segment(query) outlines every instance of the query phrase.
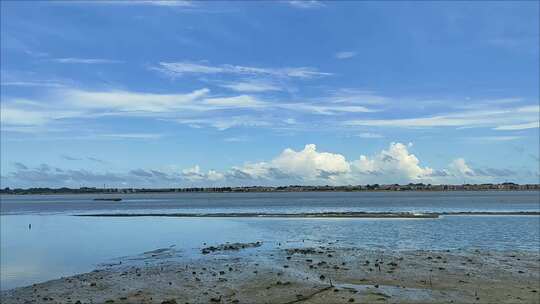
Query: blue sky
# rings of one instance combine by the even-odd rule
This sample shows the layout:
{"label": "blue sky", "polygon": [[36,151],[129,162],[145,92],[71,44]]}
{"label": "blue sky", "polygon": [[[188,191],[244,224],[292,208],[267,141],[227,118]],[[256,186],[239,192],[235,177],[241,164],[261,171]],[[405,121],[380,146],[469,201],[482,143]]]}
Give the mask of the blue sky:
{"label": "blue sky", "polygon": [[190,186],[319,184],[504,182],[537,183],[539,179],[539,3],[533,2],[329,2],[305,1],[253,2],[117,1],[1,2],[1,170],[3,187],[55,186]]}

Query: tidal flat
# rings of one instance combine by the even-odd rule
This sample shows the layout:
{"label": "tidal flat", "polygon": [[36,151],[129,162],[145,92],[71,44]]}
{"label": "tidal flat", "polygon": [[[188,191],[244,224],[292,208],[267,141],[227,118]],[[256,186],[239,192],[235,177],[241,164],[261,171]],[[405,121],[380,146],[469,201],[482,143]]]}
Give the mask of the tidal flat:
{"label": "tidal flat", "polygon": [[339,246],[334,242],[314,247],[282,248],[281,243],[272,249],[260,249],[261,240],[253,243],[219,244],[202,248],[198,256],[182,260],[182,252],[172,247],[158,249],[118,260],[117,263],[105,265],[94,271],[2,292],[2,303],[204,303],[424,303],[540,303],[540,256],[539,252],[468,250],[407,250],[403,251],[377,250]]}
{"label": "tidal flat", "polygon": [[8,196],[1,199],[0,230],[1,259],[0,286],[1,303],[331,303],[540,303],[540,216],[538,192],[412,193],[338,193],[196,194],[125,195],[121,203],[96,201],[94,196],[76,195],[54,196]]}

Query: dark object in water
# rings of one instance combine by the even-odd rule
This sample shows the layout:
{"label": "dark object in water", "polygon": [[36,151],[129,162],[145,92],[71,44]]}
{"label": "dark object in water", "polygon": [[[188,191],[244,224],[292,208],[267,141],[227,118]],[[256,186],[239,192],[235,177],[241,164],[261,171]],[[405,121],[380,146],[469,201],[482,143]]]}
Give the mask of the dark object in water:
{"label": "dark object in water", "polygon": [[94,201],[113,201],[117,202],[123,200],[120,198],[95,198]]}

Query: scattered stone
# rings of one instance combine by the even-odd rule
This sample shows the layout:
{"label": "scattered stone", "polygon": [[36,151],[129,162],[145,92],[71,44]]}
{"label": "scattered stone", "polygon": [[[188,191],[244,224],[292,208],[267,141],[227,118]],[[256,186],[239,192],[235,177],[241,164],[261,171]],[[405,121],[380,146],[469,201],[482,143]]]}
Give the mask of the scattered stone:
{"label": "scattered stone", "polygon": [[202,254],[207,254],[212,253],[218,251],[237,251],[241,249],[250,248],[260,247],[263,243],[259,241],[255,242],[249,243],[233,243],[230,244],[228,243],[215,246],[206,247],[200,250]]}

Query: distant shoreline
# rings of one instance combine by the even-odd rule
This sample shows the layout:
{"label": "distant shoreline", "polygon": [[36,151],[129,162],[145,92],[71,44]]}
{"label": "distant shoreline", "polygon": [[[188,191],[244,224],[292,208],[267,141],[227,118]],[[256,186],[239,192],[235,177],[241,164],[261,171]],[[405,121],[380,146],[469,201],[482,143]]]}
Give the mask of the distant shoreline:
{"label": "distant shoreline", "polygon": [[77,214],[74,216],[87,217],[176,217],[199,218],[421,218],[438,218],[447,215],[515,215],[540,216],[540,212],[534,211],[518,211],[514,212],[442,212],[436,213],[432,212],[426,213],[396,212],[332,212],[310,213],[111,213],[89,214]]}
{"label": "distant shoreline", "polygon": [[0,189],[0,194],[4,195],[55,194],[113,194],[154,193],[283,193],[306,192],[443,192],[468,191],[540,191],[540,184],[520,184],[512,183],[490,184],[465,184],[457,185],[443,184],[437,185],[419,183],[406,185],[390,184],[384,185],[376,184],[368,185],[324,186],[303,186],[299,185],[279,186],[252,186],[230,187],[200,187],[178,188],[98,188],[92,187],[70,188],[29,188],[25,189],[15,188],[16,189],[6,188]]}

